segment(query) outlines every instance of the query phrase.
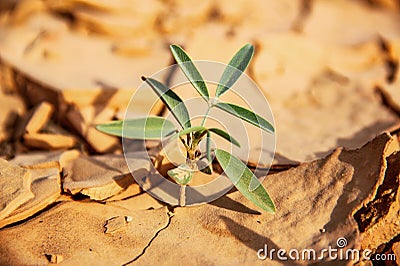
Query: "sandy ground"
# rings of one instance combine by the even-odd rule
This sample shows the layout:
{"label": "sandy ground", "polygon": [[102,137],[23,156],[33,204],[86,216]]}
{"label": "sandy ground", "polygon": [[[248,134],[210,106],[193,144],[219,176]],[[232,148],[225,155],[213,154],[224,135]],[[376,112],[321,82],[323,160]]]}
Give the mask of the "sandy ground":
{"label": "sandy ground", "polygon": [[[399,129],[400,103],[400,4],[396,1],[295,0],[273,1],[208,1],[176,0],[167,1],[49,0],[22,0],[0,2],[0,239],[0,265],[44,265],[57,263],[67,265],[189,264],[194,265],[300,265],[304,264],[365,265],[378,264],[378,258],[385,258],[385,265],[400,265],[400,184]],[[209,60],[227,63],[235,52],[247,42],[255,45],[255,55],[246,73],[260,89],[234,87],[258,110],[266,110],[266,103],[256,99],[265,96],[273,113],[269,119],[274,122],[276,134],[266,142],[277,141],[274,159],[266,148],[265,140],[256,128],[247,126],[243,136],[237,128],[238,139],[248,142],[238,156],[250,166],[272,164],[271,171],[258,173],[277,208],[276,214],[265,213],[245,198],[234,188],[214,201],[196,206],[180,207],[154,199],[137,181],[149,178],[160,161],[155,153],[146,159],[141,152],[146,149],[154,150],[158,143],[154,141],[124,143],[125,150],[131,152],[127,165],[120,139],[96,131],[95,125],[128,116],[159,115],[169,116],[150,88],[143,88],[140,76],[153,76],[171,85],[181,82],[184,75],[176,70],[154,73],[174,63],[167,45],[173,43],[181,44],[194,60]],[[330,247],[345,253],[350,250],[371,251],[373,260],[331,258],[319,252]],[[173,89],[187,102],[199,95],[189,86],[182,85]],[[280,258],[279,250],[300,250],[300,257]],[[301,250],[316,249],[316,259],[301,259]],[[227,93],[222,100],[241,104],[241,96]],[[235,127],[233,120],[224,117],[224,125]],[[135,103],[128,106],[131,96],[136,90]],[[195,112],[200,105],[193,104],[189,112]],[[195,186],[208,180],[191,183]]]}

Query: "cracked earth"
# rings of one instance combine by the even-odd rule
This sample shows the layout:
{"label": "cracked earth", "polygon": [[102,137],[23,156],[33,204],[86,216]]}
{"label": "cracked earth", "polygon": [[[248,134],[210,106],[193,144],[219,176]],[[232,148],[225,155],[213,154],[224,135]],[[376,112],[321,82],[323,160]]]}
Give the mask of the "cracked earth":
{"label": "cracked earth", "polygon": [[[280,261],[276,256],[261,261],[256,253],[266,245],[272,249],[323,249],[329,246],[337,247],[337,239],[345,237],[348,244],[343,249],[371,250],[372,254],[395,254],[398,260],[387,261],[386,265],[400,265],[400,122],[400,2],[395,0],[348,1],[344,0],[216,1],[173,0],[127,1],[87,0],[7,0],[0,3],[0,265],[46,265],[51,264],[78,265],[255,265],[303,265],[311,262],[303,260]],[[130,171],[122,154],[121,139],[97,132],[95,125],[124,117],[131,95],[141,84],[140,76],[149,76],[174,62],[168,50],[169,43],[179,43],[196,60],[227,62],[244,42],[255,45],[255,55],[246,73],[256,82],[273,111],[276,129],[276,153],[270,170],[262,181],[277,206],[276,214],[263,213],[234,189],[221,198],[203,205],[186,207],[170,206],[151,197],[133,180],[132,175],[145,176],[151,171],[152,161],[136,156]],[[241,158],[253,170],[264,153],[256,128],[248,127],[248,134],[252,140],[248,148],[249,157]],[[141,117],[155,101],[155,95],[149,92],[127,114]],[[376,261],[360,260],[332,261],[328,259],[318,264],[353,265],[383,265]],[[173,89],[185,100],[197,95],[191,88],[183,86]],[[180,71],[172,71],[159,79],[171,84],[182,79]],[[151,110],[152,115],[168,115],[159,102]],[[129,147],[133,152],[142,149],[143,143],[132,142]],[[158,142],[147,141],[145,149],[157,148]],[[225,100],[234,102],[238,99],[227,94]],[[248,91],[248,97],[256,98],[258,94]]]}

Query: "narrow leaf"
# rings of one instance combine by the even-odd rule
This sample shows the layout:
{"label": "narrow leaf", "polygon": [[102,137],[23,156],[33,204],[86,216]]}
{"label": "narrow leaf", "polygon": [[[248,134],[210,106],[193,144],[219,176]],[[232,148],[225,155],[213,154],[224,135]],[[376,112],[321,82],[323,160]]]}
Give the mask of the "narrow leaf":
{"label": "narrow leaf", "polygon": [[194,126],[183,130],[179,132],[178,136],[180,137],[181,136],[186,135],[190,133],[195,132],[207,130],[205,127],[201,126]]}
{"label": "narrow leaf", "polygon": [[270,133],[274,132],[274,127],[266,120],[260,116],[249,110],[245,108],[233,104],[220,102],[216,104],[216,107],[233,115],[245,121],[266,131]]}
{"label": "narrow leaf", "polygon": [[148,118],[143,118],[128,120],[114,121],[109,123],[97,125],[96,128],[100,131],[108,134],[117,136],[122,137],[136,139],[160,139],[173,133],[176,129],[172,122],[161,117],[146,117]]}
{"label": "narrow leaf", "polygon": [[145,82],[150,85],[150,86],[160,98],[170,111],[179,123],[184,129],[191,127],[190,116],[189,118],[189,113],[185,105],[178,95],[177,95],[170,89],[162,83],[154,79],[142,77]]}
{"label": "narrow leaf", "polygon": [[250,62],[254,53],[254,46],[250,44],[246,44],[237,52],[228,64],[222,75],[221,79],[217,87],[216,92],[216,97],[219,97],[233,86],[234,83],[238,80],[241,75],[245,70]]}
{"label": "narrow leaf", "polygon": [[240,147],[240,143],[226,132],[220,129],[216,128],[211,128],[208,130],[218,135],[227,140],[233,144],[239,147]]}
{"label": "narrow leaf", "polygon": [[206,147],[206,157],[209,163],[211,163],[212,158],[211,153],[211,139],[210,132],[207,132]]}
{"label": "narrow leaf", "polygon": [[180,46],[176,45],[171,45],[170,48],[175,59],[181,69],[193,86],[202,97],[207,101],[208,101],[209,97],[209,93],[206,84],[203,79],[201,75],[194,64],[190,58],[186,53]]}
{"label": "narrow leaf", "polygon": [[211,174],[213,170],[212,168],[212,164],[211,147],[211,136],[209,131],[207,132],[206,145],[206,157],[209,164],[209,170],[205,170],[207,171],[211,172],[209,173]]}
{"label": "narrow leaf", "polygon": [[[225,151],[220,149],[216,149],[215,153],[217,159],[225,173],[230,179],[236,187],[242,194],[256,205],[266,211],[274,213],[276,211],[275,206],[272,200],[262,185],[252,172],[247,167],[243,162],[229,153]],[[259,184],[256,189],[252,190],[249,189],[250,183],[254,183],[256,182]]]}

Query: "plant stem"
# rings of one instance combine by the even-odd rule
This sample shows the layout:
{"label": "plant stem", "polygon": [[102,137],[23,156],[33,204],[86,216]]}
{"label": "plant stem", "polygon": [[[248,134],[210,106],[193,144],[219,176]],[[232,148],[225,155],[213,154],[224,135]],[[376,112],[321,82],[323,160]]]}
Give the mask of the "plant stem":
{"label": "plant stem", "polygon": [[202,126],[204,126],[206,119],[211,109],[211,107],[209,106],[204,117],[203,118],[201,125]]}
{"label": "plant stem", "polygon": [[186,190],[186,185],[181,185],[180,188],[180,193],[179,204],[182,208],[183,207],[186,205],[186,194],[185,196]]}

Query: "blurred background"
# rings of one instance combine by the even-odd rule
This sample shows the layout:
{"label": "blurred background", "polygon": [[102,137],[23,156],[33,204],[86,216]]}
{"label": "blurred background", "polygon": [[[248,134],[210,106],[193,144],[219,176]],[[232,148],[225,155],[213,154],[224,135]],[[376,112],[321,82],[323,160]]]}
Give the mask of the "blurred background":
{"label": "blurred background", "polygon": [[[0,128],[1,156],[7,158],[33,149],[47,150],[77,147],[90,153],[119,152],[121,148],[118,140],[96,131],[93,125],[123,117],[131,95],[141,84],[141,76],[149,76],[174,63],[168,48],[171,43],[179,44],[196,60],[211,60],[226,63],[244,43],[253,43],[256,48],[255,55],[247,73],[258,85],[268,100],[275,117],[277,144],[275,165],[320,158],[339,145],[356,149],[383,131],[397,132],[400,111],[400,87],[398,63],[400,56],[400,1],[296,0],[251,0],[247,1],[231,0],[150,0],[146,1],[128,0],[29,0],[21,1],[1,0],[0,5]],[[53,117],[33,133],[24,131],[25,122],[43,101],[50,103],[52,112],[42,112]],[[141,113],[155,98],[150,92],[141,99],[134,112]],[[162,107],[153,109],[154,115],[164,112]],[[171,76],[161,77],[167,83]]]}

